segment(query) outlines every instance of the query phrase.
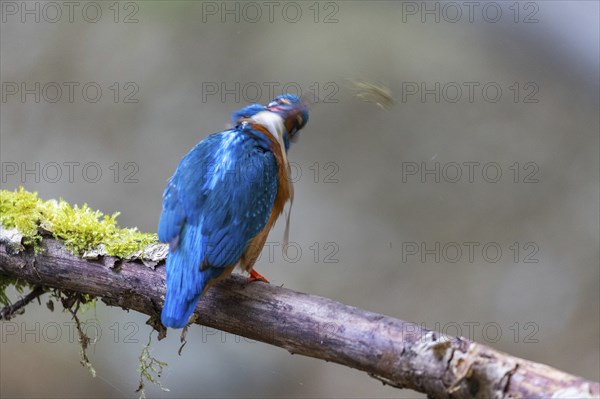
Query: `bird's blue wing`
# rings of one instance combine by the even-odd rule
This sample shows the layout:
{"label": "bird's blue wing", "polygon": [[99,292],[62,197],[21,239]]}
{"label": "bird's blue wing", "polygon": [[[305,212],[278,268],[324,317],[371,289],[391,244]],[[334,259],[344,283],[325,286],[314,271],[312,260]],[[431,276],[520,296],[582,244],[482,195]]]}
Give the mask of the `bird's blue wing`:
{"label": "bird's blue wing", "polygon": [[264,228],[270,215],[278,188],[278,173],[276,161],[273,153],[260,147],[252,140],[243,140],[229,144],[230,151],[217,151],[216,163],[205,183],[206,197],[203,203],[202,224],[202,236],[206,238],[203,243],[206,247],[204,265],[215,268],[222,268],[237,262],[246,248],[248,242]]}
{"label": "bird's blue wing", "polygon": [[[160,241],[170,244],[171,250],[176,248],[183,228],[189,217],[197,216],[194,211],[194,205],[201,207],[204,198],[201,191],[197,191],[195,195],[193,191],[197,188],[202,187],[205,177],[202,170],[196,170],[195,168],[200,166],[201,161],[212,162],[212,154],[219,142],[217,135],[211,135],[194,147],[181,161],[176,171],[169,181],[163,195],[163,208],[158,227],[158,236]],[[186,213],[186,208],[190,210],[190,214]],[[186,202],[189,202],[191,206],[186,206]]]}
{"label": "bird's blue wing", "polygon": [[277,165],[273,153],[256,145],[254,141],[233,130],[210,136],[195,147],[182,161],[167,187],[163,197],[163,210],[158,231],[160,240],[164,242],[177,243],[184,224],[198,227],[200,231],[202,248],[205,252],[205,262],[214,268],[226,267],[239,259],[249,240],[263,229],[269,217],[277,191],[278,183],[278,174]]}
{"label": "bird's blue wing", "polygon": [[209,136],[184,157],[165,190],[159,230],[159,240],[171,243],[167,266],[167,296],[163,312],[163,324],[173,326],[183,326],[192,311],[203,289],[210,280],[219,276],[227,266],[234,264],[239,260],[250,240],[264,228],[270,215],[278,187],[278,169],[273,153],[260,146],[252,139],[236,130],[231,130]]}
{"label": "bird's blue wing", "polygon": [[180,232],[186,219],[183,207],[180,205],[176,186],[171,179],[168,184],[163,195],[163,208],[158,229],[158,237],[160,241],[170,244],[170,249],[175,249],[177,245]]}

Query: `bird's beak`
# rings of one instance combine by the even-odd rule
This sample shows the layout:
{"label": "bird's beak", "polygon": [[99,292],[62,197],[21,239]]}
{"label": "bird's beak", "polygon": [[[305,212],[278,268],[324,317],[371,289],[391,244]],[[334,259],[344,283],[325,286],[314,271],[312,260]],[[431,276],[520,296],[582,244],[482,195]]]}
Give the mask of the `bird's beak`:
{"label": "bird's beak", "polygon": [[293,135],[305,124],[304,115],[306,107],[303,103],[284,105],[275,105],[267,108],[272,112],[276,112],[284,118],[284,124],[286,129],[290,135]]}

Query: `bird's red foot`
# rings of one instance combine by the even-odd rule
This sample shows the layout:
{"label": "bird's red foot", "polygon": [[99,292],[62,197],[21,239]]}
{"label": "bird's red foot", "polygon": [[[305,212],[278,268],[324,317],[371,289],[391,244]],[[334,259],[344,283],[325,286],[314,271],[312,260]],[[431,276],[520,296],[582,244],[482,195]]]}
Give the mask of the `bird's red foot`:
{"label": "bird's red foot", "polygon": [[247,284],[248,283],[259,280],[260,281],[262,281],[268,284],[270,284],[270,282],[264,277],[253,269],[249,272],[251,274],[250,275],[247,280]]}

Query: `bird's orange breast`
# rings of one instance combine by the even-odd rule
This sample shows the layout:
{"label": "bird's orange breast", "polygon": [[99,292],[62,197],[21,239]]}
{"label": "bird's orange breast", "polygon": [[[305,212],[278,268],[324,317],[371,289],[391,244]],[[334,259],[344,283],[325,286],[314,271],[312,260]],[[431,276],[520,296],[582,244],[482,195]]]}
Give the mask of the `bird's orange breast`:
{"label": "bird's orange breast", "polygon": [[282,152],[283,151],[276,138],[272,135],[270,131],[261,125],[251,123],[252,128],[261,132],[271,141],[271,149],[275,157],[278,168],[278,188],[271,213],[265,226],[262,231],[257,234],[249,243],[240,260],[240,267],[244,270],[248,271],[252,269],[265,244],[268,234],[273,227],[277,219],[284,209],[285,203],[290,199],[291,193],[291,189],[287,169]]}

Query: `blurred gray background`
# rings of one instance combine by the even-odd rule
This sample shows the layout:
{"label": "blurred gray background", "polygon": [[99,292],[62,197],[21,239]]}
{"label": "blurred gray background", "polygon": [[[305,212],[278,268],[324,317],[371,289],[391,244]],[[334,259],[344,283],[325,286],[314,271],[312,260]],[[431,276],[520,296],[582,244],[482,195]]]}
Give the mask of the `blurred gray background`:
{"label": "blurred gray background", "polygon": [[[274,256],[264,253],[256,268],[274,283],[476,340],[504,351],[599,381],[599,241],[598,2],[482,2],[471,11],[460,2],[275,2],[271,17],[268,4],[232,2],[75,2],[71,23],[67,4],[56,2],[63,15],[44,2],[6,2],[2,3],[1,46],[1,134],[2,188],[13,190],[21,185],[45,198],[60,198],[112,213],[120,210],[119,224],[156,232],[163,188],[182,156],[206,135],[226,128],[231,112],[251,102],[267,102],[284,87],[319,92],[319,101],[289,155],[297,171],[290,237],[302,254],[281,255],[283,220],[269,236]],[[43,305],[32,304],[23,316],[2,325],[0,397],[132,397],[137,386],[137,359],[148,336],[147,316],[99,305],[82,316],[102,334],[89,354],[99,376],[92,378],[79,364],[78,346],[69,335],[69,317],[58,309],[51,313]],[[172,391],[146,390],[153,397],[425,397],[419,393],[386,387],[363,373],[201,327],[193,327],[182,356],[178,357],[179,333],[152,344],[154,356],[170,363],[161,381]],[[352,79],[389,87],[396,102],[389,111],[354,97]],[[466,162],[478,162],[470,182]],[[439,177],[420,172],[438,167]],[[74,162],[74,174],[70,180],[68,162]],[[457,86],[462,88],[462,97],[455,102]],[[434,91],[421,98],[421,87]],[[473,259],[469,258],[468,245],[474,245]],[[458,164],[463,175],[455,179]]]}

